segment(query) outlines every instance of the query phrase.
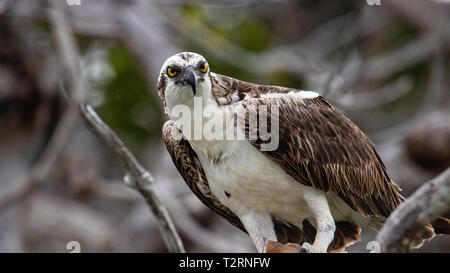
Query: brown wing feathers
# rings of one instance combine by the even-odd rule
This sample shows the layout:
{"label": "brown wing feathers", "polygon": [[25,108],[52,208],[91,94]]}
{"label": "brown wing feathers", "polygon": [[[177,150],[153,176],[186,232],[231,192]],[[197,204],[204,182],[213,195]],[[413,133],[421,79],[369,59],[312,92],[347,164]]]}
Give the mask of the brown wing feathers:
{"label": "brown wing feathers", "polygon": [[[388,216],[402,200],[398,187],[390,179],[383,164],[369,139],[360,131],[358,127],[331,105],[321,96],[311,99],[295,100],[291,99],[261,98],[246,99],[242,103],[248,111],[257,113],[260,105],[267,105],[267,110],[273,105],[279,106],[279,147],[274,151],[262,152],[268,157],[275,162],[285,171],[297,181],[308,186],[312,186],[326,192],[331,190],[335,193],[353,209],[367,216]],[[258,149],[263,141],[259,139],[250,142]],[[268,118],[270,121],[271,115],[269,110]]]}
{"label": "brown wing feathers", "polygon": [[[266,93],[287,93],[291,91],[295,91],[294,89],[276,86],[262,85],[257,85],[247,82],[239,80],[226,76],[218,74],[211,73],[212,87],[213,91],[212,95],[215,99],[219,105],[226,105],[230,104],[234,102],[243,100],[246,98],[257,98]],[[232,99],[234,95],[236,99]]]}

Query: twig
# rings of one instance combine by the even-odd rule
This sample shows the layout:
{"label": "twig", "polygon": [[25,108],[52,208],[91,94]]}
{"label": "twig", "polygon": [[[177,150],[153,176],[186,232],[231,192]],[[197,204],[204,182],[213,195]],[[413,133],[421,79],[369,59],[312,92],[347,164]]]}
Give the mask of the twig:
{"label": "twig", "polygon": [[411,196],[398,207],[389,217],[378,234],[376,239],[380,244],[383,252],[408,252],[414,240],[426,225],[430,223],[438,217],[446,213],[450,207],[450,167],[447,170],[432,180],[421,187]]}
{"label": "twig", "polygon": [[378,89],[365,92],[352,92],[341,94],[336,100],[333,96],[333,102],[337,105],[342,109],[348,109],[353,111],[366,110],[372,109],[388,103],[393,101],[405,95],[410,92],[413,86],[413,81],[410,77],[406,76],[401,76],[396,80],[389,84]]}
{"label": "twig", "polygon": [[364,80],[370,80],[381,79],[400,71],[411,65],[419,62],[431,56],[438,47],[440,40],[438,36],[434,34],[427,34],[429,35],[424,35],[406,44],[400,48],[380,55],[372,58],[368,60],[362,72]]}
{"label": "twig", "polygon": [[[123,163],[128,173],[125,180],[126,184],[137,190],[143,196],[151,210],[156,217],[157,223],[164,240],[170,252],[185,252],[184,247],[167,210],[159,199],[153,186],[153,177],[145,168],[141,166],[135,157],[116,134],[102,121],[94,110],[90,106],[80,102],[80,97],[71,95],[70,104],[79,106],[80,113],[82,117],[87,124],[89,129],[94,133],[112,149],[116,153]],[[84,89],[84,78],[77,65],[79,57],[77,48],[70,30],[69,26],[62,13],[61,1],[57,0],[48,0],[52,4],[51,17],[51,22],[56,35],[55,37],[56,43],[67,70],[67,75],[71,82],[72,89]]]}
{"label": "twig", "polygon": [[133,154],[129,150],[122,141],[111,129],[111,128],[102,121],[94,110],[88,105],[81,103],[80,105],[81,115],[88,126],[87,127],[111,148],[120,159],[128,172],[124,179],[127,184],[139,192],[143,196],[151,210],[156,216],[159,228],[162,235],[170,252],[184,252],[184,247],[166,208],[161,202],[153,187],[153,176],[143,167],[142,167]]}

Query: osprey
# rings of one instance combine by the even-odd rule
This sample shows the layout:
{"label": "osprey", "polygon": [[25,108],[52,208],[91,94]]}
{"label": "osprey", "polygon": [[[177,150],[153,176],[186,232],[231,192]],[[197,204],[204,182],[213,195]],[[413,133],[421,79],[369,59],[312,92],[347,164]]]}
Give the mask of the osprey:
{"label": "osprey", "polygon": [[[269,241],[301,244],[301,252],[338,252],[359,239],[361,227],[380,228],[385,220],[403,199],[399,192],[399,188],[389,177],[385,167],[369,139],[357,126],[317,93],[281,87],[254,84],[211,72],[209,65],[205,58],[196,53],[184,52],[168,58],[163,65],[158,80],[158,93],[170,118],[163,127],[163,139],[177,169],[191,190],[204,204],[250,236],[259,252],[265,252]],[[275,149],[262,149],[269,141],[262,132],[262,116],[266,119],[265,125],[276,125]],[[417,245],[435,235],[432,226],[427,224]],[[244,139],[223,137],[230,128],[236,130],[230,135],[236,137],[236,132],[244,134]],[[213,134],[222,136],[214,138],[208,137],[205,128],[210,123]],[[249,137],[252,129],[256,130],[256,137]],[[237,122],[237,116],[244,116]]]}

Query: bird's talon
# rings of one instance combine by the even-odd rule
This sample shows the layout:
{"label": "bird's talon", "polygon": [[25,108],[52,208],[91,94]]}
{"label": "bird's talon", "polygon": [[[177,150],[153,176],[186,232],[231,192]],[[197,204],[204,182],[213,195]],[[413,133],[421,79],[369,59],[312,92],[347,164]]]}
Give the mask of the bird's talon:
{"label": "bird's talon", "polygon": [[299,253],[301,248],[301,246],[295,243],[289,243],[285,244],[277,242],[271,241],[269,240],[266,246],[266,253]]}
{"label": "bird's talon", "polygon": [[311,248],[312,248],[311,244],[307,243],[303,243],[301,248],[300,253],[309,253],[311,252]]}

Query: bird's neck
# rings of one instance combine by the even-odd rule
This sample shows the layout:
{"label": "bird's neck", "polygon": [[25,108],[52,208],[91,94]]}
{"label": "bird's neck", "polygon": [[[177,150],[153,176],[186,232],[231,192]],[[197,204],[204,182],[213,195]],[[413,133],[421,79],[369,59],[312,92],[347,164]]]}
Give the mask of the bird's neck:
{"label": "bird's neck", "polygon": [[198,88],[196,96],[191,95],[187,96],[188,92],[193,92],[189,90],[178,91],[177,94],[182,94],[177,99],[167,103],[168,104],[169,116],[171,120],[175,121],[178,128],[182,131],[186,138],[191,139],[198,139],[203,138],[203,126],[215,116],[210,113],[211,108],[217,107],[215,101],[211,98],[210,90],[206,90],[207,86],[202,88]]}

